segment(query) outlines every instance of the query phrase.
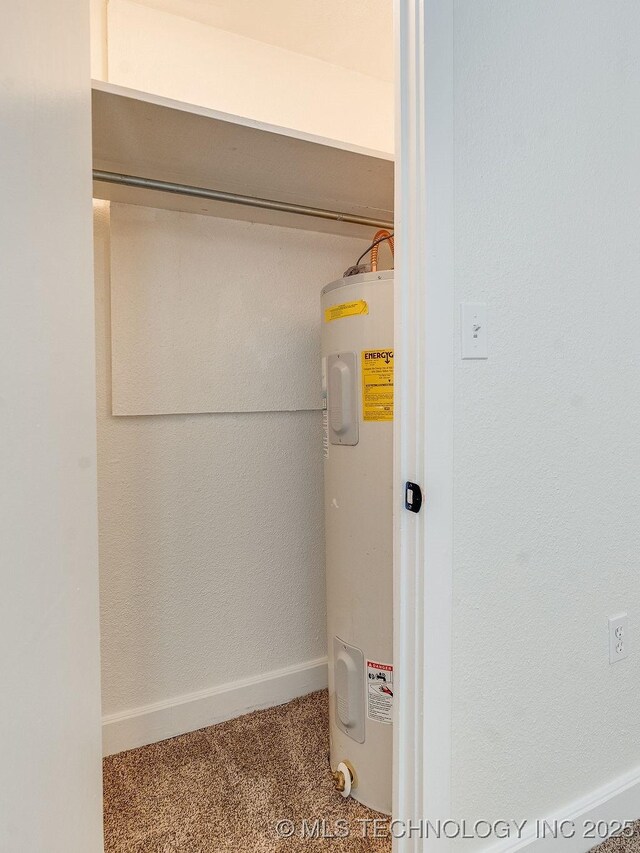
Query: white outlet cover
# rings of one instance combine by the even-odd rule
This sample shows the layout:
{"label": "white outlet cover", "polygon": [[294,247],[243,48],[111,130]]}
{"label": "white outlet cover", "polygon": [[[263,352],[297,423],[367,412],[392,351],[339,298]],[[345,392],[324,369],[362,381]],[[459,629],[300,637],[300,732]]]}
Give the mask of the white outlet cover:
{"label": "white outlet cover", "polygon": [[609,655],[610,663],[612,664],[627,657],[629,653],[629,638],[628,615],[624,613],[613,616],[608,618],[609,630]]}

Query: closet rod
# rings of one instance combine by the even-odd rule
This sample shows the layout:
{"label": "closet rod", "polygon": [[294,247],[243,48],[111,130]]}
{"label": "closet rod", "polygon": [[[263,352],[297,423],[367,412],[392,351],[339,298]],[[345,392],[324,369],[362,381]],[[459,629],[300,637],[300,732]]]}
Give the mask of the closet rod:
{"label": "closet rod", "polygon": [[309,216],[318,218],[355,224],[376,228],[393,228],[393,222],[302,205],[249,196],[170,182],[93,169],[93,177],[95,181],[207,199],[235,204]]}

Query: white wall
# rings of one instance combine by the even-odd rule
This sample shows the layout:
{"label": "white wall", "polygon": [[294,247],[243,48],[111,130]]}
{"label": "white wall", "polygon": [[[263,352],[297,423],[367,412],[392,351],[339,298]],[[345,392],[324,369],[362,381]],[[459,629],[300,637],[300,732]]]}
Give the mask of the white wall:
{"label": "white wall", "polygon": [[90,0],[90,34],[91,56],[91,78],[97,80],[108,80],[107,43],[107,10],[108,4],[107,0]]}
{"label": "white wall", "polygon": [[102,850],[95,414],[92,272],[91,261],[89,43],[88,10],[80,0],[42,1],[4,6],[0,40],[3,73],[0,79],[0,253],[2,260],[0,329],[0,533],[3,584],[0,605],[1,688],[0,693],[0,850],[57,853],[97,853]]}
{"label": "white wall", "polygon": [[320,370],[318,283],[339,275],[358,258],[364,246],[361,239],[343,239],[327,234],[124,204],[112,204],[110,214],[111,242],[111,276],[112,412],[119,415],[321,410],[322,402]]}
{"label": "white wall", "polygon": [[390,83],[394,81],[393,0],[323,0],[322,4],[309,0],[232,0],[135,0],[140,4],[187,18],[226,31],[359,72]]}
{"label": "white wall", "polygon": [[[333,139],[389,153],[394,150],[393,82],[255,39],[127,0],[110,0],[108,7],[108,78],[110,82]],[[391,26],[379,33],[379,40],[388,45],[392,40]],[[352,37],[357,41],[362,37],[356,29]]]}
{"label": "white wall", "polygon": [[[319,411],[196,414],[143,417],[111,416],[111,364],[109,204],[96,202],[96,290],[98,357],[98,421],[103,693],[107,752],[158,738],[157,703],[181,706],[164,736],[268,703],[270,694],[258,685],[247,700],[244,692],[222,699],[219,692],[233,693],[244,679],[281,680],[279,699],[325,685],[326,671],[317,662],[326,655],[321,415]],[[175,249],[190,258],[190,274],[211,275],[209,262],[193,271],[204,231],[210,244],[227,239],[230,228],[243,231],[248,242],[260,238],[266,269],[286,250],[309,257],[309,272],[301,268],[296,279],[302,306],[312,297],[317,303],[317,322],[313,331],[319,341],[320,286],[343,272],[367,244],[360,239],[163,211],[158,239],[173,216],[180,245]],[[240,287],[254,272],[245,268],[245,256],[239,251],[234,261],[225,263],[224,274],[230,287]],[[141,267],[151,283],[158,279],[162,262],[148,239],[136,249],[148,253]],[[240,318],[228,314],[226,333],[241,340],[252,333]],[[202,700],[201,690],[211,695],[196,725],[188,705]],[[260,286],[274,294],[274,310],[281,285],[273,275],[265,275]],[[311,679],[302,685],[281,669],[306,668]],[[291,367],[285,362],[273,366],[284,377]],[[193,216],[193,230],[184,227],[186,218]],[[128,239],[120,229],[118,240]]]}
{"label": "white wall", "polygon": [[[537,818],[585,797],[640,765],[640,439],[639,348],[640,288],[640,77],[638,73],[640,7],[636,0],[455,0],[456,215],[456,299],[488,302],[490,357],[487,361],[464,361],[456,360],[453,675],[453,802],[456,815],[472,818]],[[633,649],[627,661],[608,664],[607,616],[628,611]]]}

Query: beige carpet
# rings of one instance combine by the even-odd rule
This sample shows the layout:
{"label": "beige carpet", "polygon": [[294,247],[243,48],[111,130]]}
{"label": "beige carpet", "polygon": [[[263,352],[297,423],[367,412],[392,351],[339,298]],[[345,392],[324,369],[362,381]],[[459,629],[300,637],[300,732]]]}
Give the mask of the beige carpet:
{"label": "beige carpet", "polygon": [[634,824],[633,833],[630,837],[622,837],[620,836],[611,838],[599,845],[596,849],[599,853],[640,853],[640,820]]}
{"label": "beige carpet", "polygon": [[[375,825],[363,821],[382,817],[333,791],[328,765],[328,713],[326,692],[317,692],[283,706],[259,712],[149,746],[111,756],[104,761],[105,853],[110,853],[280,853],[326,848],[336,852],[390,853],[390,839],[373,837]],[[281,820],[292,821],[295,831],[291,838],[279,838],[276,825]],[[349,838],[329,839],[329,833],[342,834],[347,824],[338,821],[348,821]],[[301,836],[316,831],[324,841]],[[385,831],[382,823],[377,825],[377,832]]]}
{"label": "beige carpet", "polygon": [[[327,849],[337,853],[391,853],[390,840],[372,837],[385,831],[384,821],[376,825],[371,822],[381,816],[334,792],[328,769],[328,713],[326,692],[317,692],[280,707],[261,711],[209,728],[107,758],[104,763],[105,853],[290,853],[311,849]],[[598,848],[598,853],[640,853],[640,821],[632,838],[611,838]],[[279,839],[276,824],[282,820],[293,821],[294,836]],[[331,839],[328,834],[340,832],[348,825],[350,837]],[[321,838],[302,837],[316,831]]]}

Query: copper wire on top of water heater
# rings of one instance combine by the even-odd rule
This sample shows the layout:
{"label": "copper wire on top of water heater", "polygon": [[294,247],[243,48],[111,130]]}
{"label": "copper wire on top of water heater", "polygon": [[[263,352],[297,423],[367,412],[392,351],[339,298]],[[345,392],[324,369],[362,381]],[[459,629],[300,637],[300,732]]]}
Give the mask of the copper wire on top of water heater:
{"label": "copper wire on top of water heater", "polygon": [[378,268],[378,254],[380,243],[385,241],[388,242],[393,257],[394,255],[394,237],[387,229],[382,229],[375,233],[373,240],[373,245],[371,249],[371,271],[376,272]]}

